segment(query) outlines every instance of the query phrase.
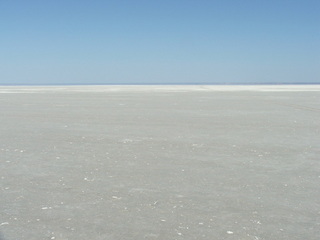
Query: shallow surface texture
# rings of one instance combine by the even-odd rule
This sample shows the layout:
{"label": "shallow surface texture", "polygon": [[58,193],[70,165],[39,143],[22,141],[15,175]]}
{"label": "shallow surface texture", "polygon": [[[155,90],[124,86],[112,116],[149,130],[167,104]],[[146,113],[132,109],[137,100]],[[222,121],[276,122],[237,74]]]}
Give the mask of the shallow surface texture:
{"label": "shallow surface texture", "polygon": [[68,240],[169,239],[292,240],[318,240],[320,235],[320,107],[320,91],[302,91],[304,87],[278,91],[277,87],[264,91],[263,87],[255,89],[245,88],[238,91],[236,87],[211,89],[203,87],[132,87],[88,87],[35,88],[0,87],[0,232],[4,240],[34,240],[45,239]]}

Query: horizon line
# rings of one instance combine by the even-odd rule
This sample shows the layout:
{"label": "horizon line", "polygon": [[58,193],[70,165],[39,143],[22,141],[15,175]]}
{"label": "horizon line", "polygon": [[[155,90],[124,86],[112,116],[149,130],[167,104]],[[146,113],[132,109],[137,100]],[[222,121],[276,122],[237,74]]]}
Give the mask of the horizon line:
{"label": "horizon line", "polygon": [[236,86],[245,85],[258,85],[256,86],[263,85],[319,85],[320,83],[320,82],[295,82],[289,83],[291,82],[277,83],[264,82],[260,83],[207,83],[203,82],[205,83],[52,83],[42,84],[38,83],[22,84],[1,84],[0,82],[0,86],[106,86],[125,85],[136,86],[147,85],[161,85],[165,86],[180,85],[219,85],[217,86],[226,85],[232,85]]}

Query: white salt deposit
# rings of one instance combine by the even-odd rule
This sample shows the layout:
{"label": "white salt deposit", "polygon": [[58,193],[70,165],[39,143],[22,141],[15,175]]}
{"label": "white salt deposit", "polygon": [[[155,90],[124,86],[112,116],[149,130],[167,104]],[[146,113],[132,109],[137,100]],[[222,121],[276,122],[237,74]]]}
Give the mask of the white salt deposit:
{"label": "white salt deposit", "polygon": [[320,85],[316,84],[310,85],[101,85],[97,86],[95,85],[83,86],[79,85],[75,86],[31,86],[0,86],[0,93],[47,93],[70,92],[128,92],[126,91],[135,92],[179,92],[200,91],[204,91],[208,92],[213,91],[262,91],[271,92],[304,91],[320,91]]}

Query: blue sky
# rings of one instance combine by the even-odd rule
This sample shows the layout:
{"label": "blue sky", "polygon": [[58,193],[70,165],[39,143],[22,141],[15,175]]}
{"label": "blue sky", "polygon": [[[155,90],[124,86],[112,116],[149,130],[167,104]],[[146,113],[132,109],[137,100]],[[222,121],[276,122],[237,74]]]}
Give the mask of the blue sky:
{"label": "blue sky", "polygon": [[270,0],[266,1],[250,0],[222,0],[218,1],[210,0],[106,0],[102,1],[72,0],[39,1],[32,0],[0,1],[0,84],[94,84],[189,83],[303,83],[320,83],[320,0]]}

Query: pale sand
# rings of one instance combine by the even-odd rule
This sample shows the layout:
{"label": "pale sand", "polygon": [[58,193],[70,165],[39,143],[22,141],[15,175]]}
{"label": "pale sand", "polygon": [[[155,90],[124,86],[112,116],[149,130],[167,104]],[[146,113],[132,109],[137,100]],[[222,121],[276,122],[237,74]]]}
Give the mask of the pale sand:
{"label": "pale sand", "polygon": [[0,87],[0,204],[0,232],[5,240],[26,239],[30,240],[49,239],[63,240],[148,239],[176,239],[299,240],[303,239],[318,240],[320,235],[320,89],[319,85],[302,86],[104,86]]}

